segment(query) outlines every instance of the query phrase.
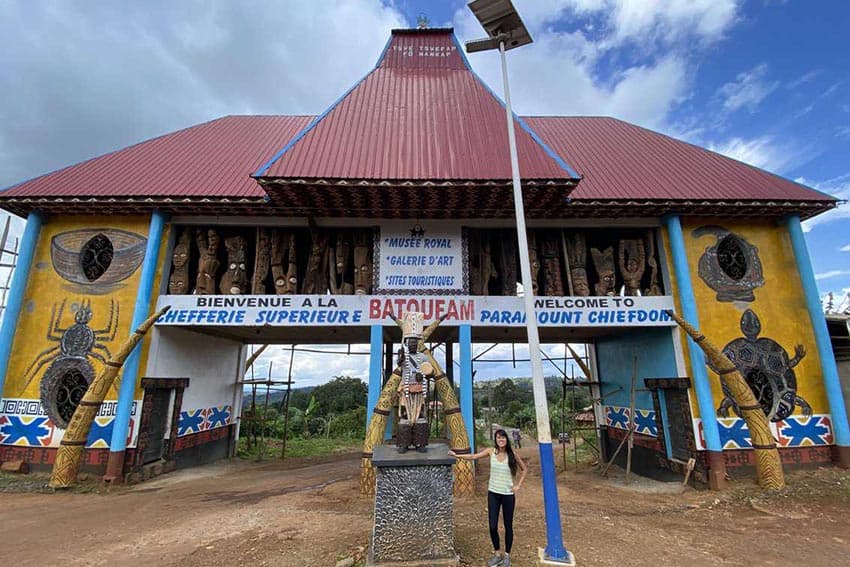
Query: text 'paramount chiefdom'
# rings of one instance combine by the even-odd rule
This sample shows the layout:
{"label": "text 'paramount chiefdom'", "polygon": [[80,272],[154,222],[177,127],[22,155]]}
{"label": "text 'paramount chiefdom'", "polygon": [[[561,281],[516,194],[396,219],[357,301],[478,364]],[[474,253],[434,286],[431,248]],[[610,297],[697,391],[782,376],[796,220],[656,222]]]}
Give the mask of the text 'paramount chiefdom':
{"label": "text 'paramount chiefdom'", "polygon": [[[394,325],[393,317],[399,318],[407,311],[422,312],[426,321],[442,319],[444,325],[502,326],[509,327],[525,326],[526,318],[522,297],[446,296],[336,296],[324,295],[250,296],[246,295],[216,296],[159,296],[157,309],[169,304],[172,308],[157,321],[157,325],[185,326],[365,326],[377,324]],[[644,326],[674,326],[666,310],[673,308],[671,297],[583,297],[539,298],[534,301],[538,325],[553,327]]]}

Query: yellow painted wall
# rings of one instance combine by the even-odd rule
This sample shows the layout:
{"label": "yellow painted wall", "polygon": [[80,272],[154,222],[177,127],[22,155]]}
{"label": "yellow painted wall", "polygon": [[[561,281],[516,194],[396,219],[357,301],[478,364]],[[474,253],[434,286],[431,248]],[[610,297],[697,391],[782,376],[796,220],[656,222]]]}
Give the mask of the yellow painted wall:
{"label": "yellow painted wall", "polygon": [[[104,329],[109,325],[110,303],[115,302],[118,321],[114,341],[100,341],[113,352],[128,338],[141,271],[141,263],[127,279],[106,285],[74,283],[63,278],[57,273],[50,255],[55,235],[79,229],[117,229],[135,233],[146,239],[149,228],[150,217],[146,215],[125,217],[50,217],[44,225],[40,234],[15,335],[3,397],[39,399],[39,386],[41,379],[55,357],[61,354],[57,349],[40,360],[49,359],[27,382],[26,371],[41,353],[59,346],[58,341],[47,339],[52,312],[59,309],[64,300],[66,308],[58,327],[67,328],[74,324],[74,313],[83,300],[91,302],[92,319],[89,325],[92,329]],[[154,303],[160,286],[162,259],[166,249],[163,245],[151,299]],[[140,368],[145,368],[149,341],[145,341]],[[101,370],[103,363],[88,356],[96,374]],[[118,383],[106,398],[113,400],[117,398]],[[137,385],[134,399],[141,399],[141,391]],[[95,350],[99,354],[106,356],[102,350]]]}
{"label": "yellow painted wall", "polygon": [[[681,221],[693,290],[697,305],[700,328],[707,338],[721,349],[732,340],[743,336],[740,327],[740,317],[748,307],[761,319],[761,337],[773,339],[793,358],[795,345],[802,344],[807,354],[794,369],[798,384],[797,393],[810,404],[815,414],[829,412],[815,340],[789,236],[784,226],[768,221],[729,219],[686,218]],[[698,275],[698,262],[705,250],[716,243],[716,238],[708,234],[697,239],[693,234],[694,229],[710,224],[722,226],[757,247],[765,284],[754,289],[755,298],[753,302],[719,302],[714,291]],[[716,410],[724,396],[717,375],[708,370]],[[665,232],[665,245],[668,255],[668,271],[676,289],[668,238]],[[686,341],[682,332],[682,341],[687,371],[690,375],[690,363]],[[692,409],[694,417],[700,416],[694,395],[692,398]],[[793,415],[801,415],[797,405]],[[676,300],[677,309],[681,308]]]}

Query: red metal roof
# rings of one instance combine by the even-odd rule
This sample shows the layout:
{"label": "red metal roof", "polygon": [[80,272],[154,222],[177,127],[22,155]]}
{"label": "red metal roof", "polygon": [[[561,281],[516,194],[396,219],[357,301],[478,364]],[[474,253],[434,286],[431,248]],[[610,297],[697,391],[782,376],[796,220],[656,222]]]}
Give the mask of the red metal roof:
{"label": "red metal roof", "polygon": [[555,152],[565,156],[584,178],[570,196],[574,200],[680,200],[747,201],[835,201],[832,197],[781,177],[705,149],[613,118],[603,117],[527,117],[526,121]]}
{"label": "red metal roof", "polygon": [[[281,151],[280,155],[257,172],[256,176],[266,178],[391,180],[510,180],[511,174],[504,106],[467,66],[451,30],[395,30],[384,54],[373,71]],[[520,121],[515,129],[522,178],[568,181],[576,178],[575,172],[527,131]]]}
{"label": "red metal roof", "polygon": [[0,192],[0,200],[18,197],[69,197],[74,196],[97,197],[157,197],[264,198],[266,194],[249,175],[311,121],[310,116],[229,116],[146,141],[42,176]]}

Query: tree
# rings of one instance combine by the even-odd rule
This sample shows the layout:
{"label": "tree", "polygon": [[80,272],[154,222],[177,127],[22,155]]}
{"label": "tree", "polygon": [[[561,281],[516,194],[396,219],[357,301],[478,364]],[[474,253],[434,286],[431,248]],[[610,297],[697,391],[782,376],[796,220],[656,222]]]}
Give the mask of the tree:
{"label": "tree", "polygon": [[504,379],[494,388],[492,398],[493,407],[494,407],[500,412],[505,411],[509,403],[517,398],[517,387],[511,379]]}
{"label": "tree", "polygon": [[368,391],[367,385],[361,379],[345,376],[337,376],[331,381],[315,388],[313,392],[317,405],[317,415],[340,414],[360,406],[366,406]]}

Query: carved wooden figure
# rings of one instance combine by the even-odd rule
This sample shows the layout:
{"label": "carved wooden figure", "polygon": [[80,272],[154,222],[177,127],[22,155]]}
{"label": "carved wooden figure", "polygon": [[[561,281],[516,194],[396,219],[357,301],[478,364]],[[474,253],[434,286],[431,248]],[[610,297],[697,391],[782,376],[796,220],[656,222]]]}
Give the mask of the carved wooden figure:
{"label": "carved wooden figure", "polygon": [[355,293],[359,295],[370,294],[372,290],[372,273],[373,267],[371,254],[372,242],[372,235],[370,229],[356,231],[354,239],[354,280]]}
{"label": "carved wooden figure", "polygon": [[329,260],[329,236],[326,231],[318,229],[310,230],[312,242],[306,270],[304,277],[302,293],[307,294],[324,294],[327,290],[327,286],[323,283],[326,281],[324,274],[328,273],[327,265]]}
{"label": "carved wooden figure", "polygon": [[200,256],[196,281],[195,294],[215,294],[217,276],[220,265],[218,258],[219,240],[219,236],[215,230],[209,228],[205,238],[203,229],[198,228],[196,231],[196,241]]}
{"label": "carved wooden figure", "polygon": [[344,281],[349,272],[351,264],[352,247],[351,236],[348,231],[340,231],[336,237],[336,245],[331,251],[331,255],[335,260],[328,263],[330,290],[332,294],[341,294],[348,295],[353,294],[354,290],[353,283]]}
{"label": "carved wooden figure", "polygon": [[517,292],[517,254],[515,233],[505,234],[503,232],[501,242],[499,268],[500,279],[502,290],[502,295],[511,296],[515,296]]}
{"label": "carved wooden figure", "polygon": [[270,257],[272,276],[276,294],[295,294],[298,290],[297,267],[297,255],[295,234],[287,232],[283,232],[273,229],[271,235],[271,241],[270,245],[271,251]]}
{"label": "carved wooden figure", "polygon": [[646,236],[647,264],[650,269],[650,278],[649,287],[644,291],[644,295],[651,296],[659,296],[664,294],[658,280],[658,262],[655,253],[655,245],[652,231],[649,231]]}
{"label": "carved wooden figure", "polygon": [[266,286],[265,281],[268,274],[270,262],[270,242],[268,229],[262,228],[257,228],[257,243],[253,274],[251,288],[251,293],[257,295],[266,293]]}
{"label": "carved wooden figure", "polygon": [[189,263],[191,248],[191,230],[188,228],[184,228],[179,236],[172,255],[172,261],[173,265],[169,281],[168,288],[169,294],[189,294]]}
{"label": "carved wooden figure", "polygon": [[544,294],[548,296],[564,296],[563,278],[561,270],[561,262],[559,252],[559,242],[557,237],[557,233],[548,233],[544,235],[541,244],[541,255],[543,259],[544,279]]}
{"label": "carved wooden figure", "polygon": [[529,259],[531,272],[532,283],[532,291],[535,296],[538,294],[538,279],[540,264],[537,251],[536,236],[534,231],[529,231],[528,234]]}
{"label": "carved wooden figure", "polygon": [[587,251],[585,238],[583,233],[577,232],[570,235],[566,238],[567,260],[569,266],[572,286],[571,295],[580,296],[589,296],[591,293],[590,286],[586,269],[587,257]]}
{"label": "carved wooden figure", "polygon": [[631,296],[640,295],[640,285],[645,269],[645,263],[646,257],[643,240],[637,239],[625,239],[619,241],[619,250],[618,261],[621,274],[624,280],[625,290],[625,294]]}
{"label": "carved wooden figure", "polygon": [[221,279],[220,286],[220,292],[223,294],[230,294],[235,295],[244,294],[247,288],[248,281],[246,264],[247,260],[247,241],[242,235],[225,238],[225,246],[227,253],[227,267]]}
{"label": "carved wooden figure", "polygon": [[599,276],[599,282],[595,284],[595,293],[599,296],[615,294],[615,269],[613,253],[613,247],[609,247],[602,251],[595,248],[591,248],[591,253],[596,271]]}

